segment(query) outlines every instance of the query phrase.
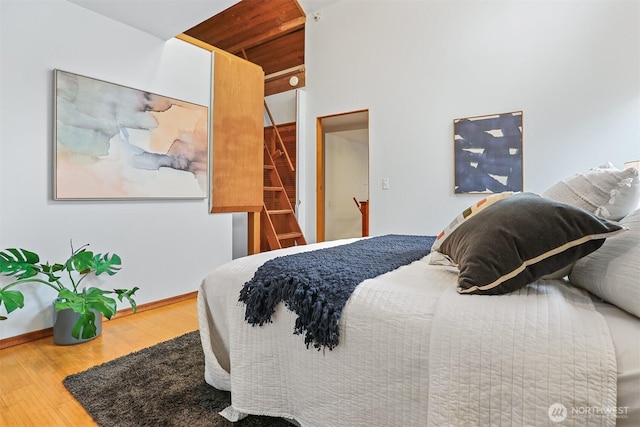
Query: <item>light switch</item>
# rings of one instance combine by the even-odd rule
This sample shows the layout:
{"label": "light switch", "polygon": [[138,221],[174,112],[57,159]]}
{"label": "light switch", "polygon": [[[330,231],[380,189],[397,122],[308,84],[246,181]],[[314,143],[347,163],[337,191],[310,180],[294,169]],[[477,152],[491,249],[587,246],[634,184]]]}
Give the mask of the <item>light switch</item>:
{"label": "light switch", "polygon": [[388,190],[389,188],[389,178],[382,178],[382,189],[384,190]]}

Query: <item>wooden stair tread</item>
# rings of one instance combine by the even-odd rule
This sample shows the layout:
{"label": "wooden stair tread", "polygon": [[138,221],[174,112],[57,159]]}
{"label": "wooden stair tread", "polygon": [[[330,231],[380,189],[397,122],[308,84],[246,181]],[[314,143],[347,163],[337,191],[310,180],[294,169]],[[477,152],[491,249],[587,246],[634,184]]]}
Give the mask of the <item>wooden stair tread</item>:
{"label": "wooden stair tread", "polygon": [[290,209],[278,209],[274,210],[267,210],[268,214],[272,215],[289,214],[293,214],[293,211]]}
{"label": "wooden stair tread", "polygon": [[282,187],[266,186],[264,188],[265,191],[283,191],[283,189]]}
{"label": "wooden stair tread", "polygon": [[286,233],[278,234],[277,237],[280,240],[295,239],[300,238],[303,236],[301,232],[289,232],[291,233]]}

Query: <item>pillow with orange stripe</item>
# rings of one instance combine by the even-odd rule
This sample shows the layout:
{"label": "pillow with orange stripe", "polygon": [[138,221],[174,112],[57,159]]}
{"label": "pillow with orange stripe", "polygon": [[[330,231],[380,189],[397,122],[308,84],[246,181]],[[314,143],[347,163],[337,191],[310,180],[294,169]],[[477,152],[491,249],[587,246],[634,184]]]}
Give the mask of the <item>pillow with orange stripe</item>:
{"label": "pillow with orange stripe", "polygon": [[434,243],[431,249],[432,255],[429,260],[429,264],[442,265],[454,265],[448,258],[440,256],[438,249],[441,245],[451,234],[458,227],[474,215],[489,206],[498,201],[514,194],[514,192],[504,192],[491,195],[480,200],[467,208],[462,212],[438,234]]}
{"label": "pillow with orange stripe", "polygon": [[544,198],[532,193],[518,193],[497,201],[469,218],[457,227],[441,244],[437,252],[449,258],[458,268],[458,292],[464,294],[500,294],[509,293],[560,269],[595,251],[602,246],[606,238],[622,233],[626,228],[598,217],[580,208]]}

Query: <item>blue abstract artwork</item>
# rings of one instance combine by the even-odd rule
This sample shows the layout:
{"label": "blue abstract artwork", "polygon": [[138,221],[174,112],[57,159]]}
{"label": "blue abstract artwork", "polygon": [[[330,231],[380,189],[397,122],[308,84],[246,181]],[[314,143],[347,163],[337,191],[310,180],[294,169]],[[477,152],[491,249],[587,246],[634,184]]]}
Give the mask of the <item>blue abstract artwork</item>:
{"label": "blue abstract artwork", "polygon": [[456,119],[454,121],[455,184],[455,193],[498,193],[508,191],[523,191],[523,111]]}

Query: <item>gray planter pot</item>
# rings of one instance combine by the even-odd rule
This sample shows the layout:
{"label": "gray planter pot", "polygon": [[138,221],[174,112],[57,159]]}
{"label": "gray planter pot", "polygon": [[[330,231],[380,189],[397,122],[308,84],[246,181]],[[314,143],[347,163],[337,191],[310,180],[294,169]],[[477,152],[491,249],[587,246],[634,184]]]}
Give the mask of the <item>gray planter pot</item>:
{"label": "gray planter pot", "polygon": [[70,309],[63,310],[57,313],[53,307],[53,339],[55,344],[62,345],[71,345],[86,342],[92,340],[100,335],[102,331],[102,315],[98,312],[94,310],[96,314],[96,336],[88,339],[76,339],[71,334],[73,327],[81,315]]}

